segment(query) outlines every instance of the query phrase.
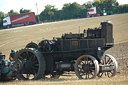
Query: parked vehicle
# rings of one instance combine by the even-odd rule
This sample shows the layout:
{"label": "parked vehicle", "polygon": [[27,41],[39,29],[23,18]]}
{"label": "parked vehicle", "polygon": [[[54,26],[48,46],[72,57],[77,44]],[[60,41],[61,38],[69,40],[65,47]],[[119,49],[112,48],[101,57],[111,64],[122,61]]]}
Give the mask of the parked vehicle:
{"label": "parked vehicle", "polygon": [[22,65],[23,65],[21,69],[19,70],[18,71],[17,75],[18,79],[23,80],[36,80],[41,78],[45,76],[46,75],[51,75],[52,78],[56,77],[60,77],[58,76],[63,75],[64,72],[67,72],[74,71],[79,79],[91,79],[97,77],[102,77],[104,73],[106,75],[104,76],[111,77],[115,76],[117,72],[118,66],[116,59],[112,56],[108,54],[105,54],[105,51],[110,48],[114,46],[113,31],[113,24],[110,22],[112,21],[103,21],[105,22],[101,22],[101,27],[99,28],[88,28],[88,31],[84,30],[84,33],[75,33],[63,34],[61,37],[57,38],[53,38],[53,40],[44,39],[40,41],[41,42],[37,44],[33,42],[28,43],[24,49],[19,50],[15,56],[15,60],[21,61]]}
{"label": "parked vehicle", "polygon": [[103,8],[103,11],[102,11],[98,14],[95,6],[91,7],[89,10],[88,8],[87,17],[96,17],[101,16],[112,15],[114,13],[111,11],[105,11],[105,8]]}
{"label": "parked vehicle", "polygon": [[35,13],[33,12],[29,12],[31,13],[26,13],[20,14],[9,16],[3,19],[3,26],[6,28],[14,27],[18,26],[25,25],[25,26],[31,24],[35,24],[36,22]]}
{"label": "parked vehicle", "polygon": [[88,17],[92,17],[97,16],[96,7],[94,5],[92,8],[88,9],[87,16]]}

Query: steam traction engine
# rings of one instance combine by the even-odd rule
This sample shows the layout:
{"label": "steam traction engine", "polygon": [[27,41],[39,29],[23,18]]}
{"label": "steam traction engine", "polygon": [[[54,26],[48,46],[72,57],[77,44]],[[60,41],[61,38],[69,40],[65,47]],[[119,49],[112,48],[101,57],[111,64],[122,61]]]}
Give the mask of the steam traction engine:
{"label": "steam traction engine", "polygon": [[16,61],[20,61],[22,65],[18,71],[17,73],[18,79],[23,80],[30,80],[28,79],[36,80],[41,78],[46,75],[51,75],[52,78],[57,77],[57,75],[61,75],[66,71],[75,71],[76,74],[79,79],[91,79],[97,77],[95,76],[102,77],[103,75],[104,74],[109,77],[115,76],[118,68],[117,62],[113,56],[104,53],[106,50],[114,46],[113,31],[113,26],[111,22],[112,21],[103,21],[105,22],[101,22],[101,27],[97,28],[88,28],[86,32],[86,30],[84,30],[84,33],[72,34],[74,33],[64,34],[59,38],[53,38],[53,40],[50,40],[44,39],[38,44],[37,44],[33,42],[28,43],[25,48],[20,50],[16,53],[15,58]]}

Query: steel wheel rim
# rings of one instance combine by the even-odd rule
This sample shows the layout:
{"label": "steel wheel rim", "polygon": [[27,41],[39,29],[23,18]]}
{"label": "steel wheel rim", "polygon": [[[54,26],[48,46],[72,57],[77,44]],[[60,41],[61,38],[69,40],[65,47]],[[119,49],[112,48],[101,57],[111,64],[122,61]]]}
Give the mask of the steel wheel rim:
{"label": "steel wheel rim", "polygon": [[92,79],[96,77],[99,71],[99,67],[98,62],[93,56],[88,55],[84,55],[79,58],[78,59],[75,65],[75,69],[76,75],[79,77],[77,78],[84,79]]}
{"label": "steel wheel rim", "polygon": [[101,65],[107,65],[114,66],[114,67],[112,71],[104,72],[99,72],[98,77],[102,77],[104,75],[110,78],[111,77],[115,76],[117,72],[118,68],[118,65],[116,59],[112,56],[108,54],[106,54],[103,61],[102,59],[101,61]]}

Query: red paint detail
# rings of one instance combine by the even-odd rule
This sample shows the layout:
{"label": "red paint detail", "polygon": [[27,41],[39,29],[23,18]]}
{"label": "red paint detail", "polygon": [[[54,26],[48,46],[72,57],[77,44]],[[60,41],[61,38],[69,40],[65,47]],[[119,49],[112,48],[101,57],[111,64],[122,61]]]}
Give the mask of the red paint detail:
{"label": "red paint detail", "polygon": [[102,16],[99,14],[97,14],[97,16]]}
{"label": "red paint detail", "polygon": [[89,9],[88,12],[94,12],[94,9]]}
{"label": "red paint detail", "polygon": [[[25,23],[30,22],[36,22],[35,15],[35,13],[33,12],[29,13],[27,13],[15,15],[10,16],[11,23],[12,25],[17,24]],[[25,16],[28,16],[24,18],[21,18]]]}
{"label": "red paint detail", "polygon": [[95,16],[97,15],[95,14],[90,14],[87,16],[91,17],[92,15]]}

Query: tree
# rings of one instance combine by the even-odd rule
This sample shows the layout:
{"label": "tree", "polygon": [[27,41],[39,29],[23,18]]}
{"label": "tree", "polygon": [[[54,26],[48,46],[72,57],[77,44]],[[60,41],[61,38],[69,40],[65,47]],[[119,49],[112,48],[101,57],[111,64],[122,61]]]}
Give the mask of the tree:
{"label": "tree", "polygon": [[62,13],[63,19],[67,19],[80,18],[81,16],[81,14],[80,13],[82,8],[81,5],[75,2],[73,3],[64,4],[63,8],[62,9]]}
{"label": "tree", "polygon": [[52,21],[56,18],[54,18],[56,13],[58,12],[58,9],[53,7],[56,7],[51,5],[46,5],[44,10],[41,12],[40,17],[41,21]]}
{"label": "tree", "polygon": [[0,29],[3,25],[3,20],[5,17],[5,13],[1,11],[0,12]]}
{"label": "tree", "polygon": [[117,1],[118,0],[96,0],[93,4],[93,6],[96,6],[97,10],[98,14],[99,13],[103,12],[104,7],[106,12],[110,11],[115,12],[115,10],[119,5]]}
{"label": "tree", "polygon": [[93,4],[93,6],[95,6],[98,14],[102,12],[104,7],[103,3],[102,5],[103,2],[99,0],[96,0]]}
{"label": "tree", "polygon": [[21,8],[20,10],[20,14],[23,13],[28,13],[32,11],[28,9],[25,9]]}
{"label": "tree", "polygon": [[95,0],[95,2],[89,2],[85,3],[82,5],[79,4],[75,2],[73,3],[68,3],[64,4],[62,9],[60,10],[59,11],[56,7],[55,9],[55,6],[49,5],[45,6],[45,9],[41,12],[40,16],[40,20],[43,21],[50,21],[63,20],[70,19],[79,18],[83,18],[87,16],[87,10],[93,6],[96,6],[97,12],[99,14],[103,13],[104,8],[105,10],[108,14],[117,13],[121,13],[128,12],[127,9],[128,11],[128,5],[123,6],[125,5],[123,5],[119,6],[119,2],[118,4],[117,0]]}
{"label": "tree", "polygon": [[19,14],[19,13],[13,10],[10,10],[10,12],[8,12],[9,17],[11,15]]}
{"label": "tree", "polygon": [[114,9],[118,4],[117,0],[105,0],[104,3],[102,3],[104,6],[106,11],[114,11]]}
{"label": "tree", "polygon": [[5,16],[5,15],[1,10],[0,12],[0,21],[2,21]]}
{"label": "tree", "polygon": [[117,13],[128,13],[128,4],[126,4],[118,6],[116,10],[117,10]]}

